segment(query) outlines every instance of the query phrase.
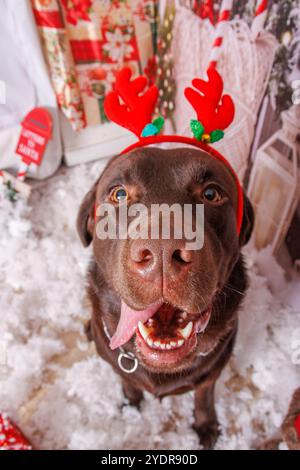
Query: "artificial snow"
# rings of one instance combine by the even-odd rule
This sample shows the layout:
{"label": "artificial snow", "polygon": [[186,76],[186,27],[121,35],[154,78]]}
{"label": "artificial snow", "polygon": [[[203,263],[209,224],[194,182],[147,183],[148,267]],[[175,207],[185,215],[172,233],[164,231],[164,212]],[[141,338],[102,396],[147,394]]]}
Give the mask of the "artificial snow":
{"label": "artificial snow", "polygon": [[[191,427],[193,419],[193,393],[164,398],[161,402],[146,392],[140,411],[130,406],[125,406],[119,377],[113,371],[110,366],[98,357],[92,345],[88,344],[83,333],[83,324],[90,315],[85,293],[85,274],[91,249],[84,249],[76,233],[75,222],[80,202],[103,168],[103,164],[98,162],[92,165],[79,166],[72,169],[63,168],[51,179],[35,184],[29,205],[20,199],[14,206],[2,197],[0,211],[0,281],[1,289],[0,312],[0,411],[6,411],[17,423],[36,448],[51,449],[199,449],[198,439]],[[250,449],[277,435],[294,389],[300,385],[300,317],[299,282],[287,283],[284,274],[268,252],[258,253],[249,247],[246,252],[250,276],[250,287],[241,310],[239,332],[234,355],[218,383],[216,393],[216,405],[222,433],[216,445],[216,449]],[[268,270],[273,275],[267,279]],[[286,448],[283,442],[279,448]]]}

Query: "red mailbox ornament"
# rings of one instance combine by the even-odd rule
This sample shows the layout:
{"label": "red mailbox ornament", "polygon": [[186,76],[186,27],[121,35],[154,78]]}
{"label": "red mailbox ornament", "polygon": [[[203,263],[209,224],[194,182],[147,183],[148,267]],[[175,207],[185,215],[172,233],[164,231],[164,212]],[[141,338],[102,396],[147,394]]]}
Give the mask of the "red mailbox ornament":
{"label": "red mailbox ornament", "polygon": [[33,108],[26,116],[22,122],[22,128],[20,137],[17,145],[16,152],[18,154],[22,157],[23,162],[28,165],[32,164],[40,165],[46,146],[52,134],[52,116],[45,108]]}

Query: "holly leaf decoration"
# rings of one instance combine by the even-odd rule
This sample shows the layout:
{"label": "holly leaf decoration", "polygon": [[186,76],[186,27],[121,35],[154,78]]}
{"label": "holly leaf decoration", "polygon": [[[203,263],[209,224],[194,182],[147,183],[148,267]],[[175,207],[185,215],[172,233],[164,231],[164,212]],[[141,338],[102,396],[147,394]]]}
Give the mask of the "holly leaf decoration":
{"label": "holly leaf decoration", "polygon": [[190,123],[190,127],[192,132],[194,136],[197,140],[201,140],[202,136],[204,132],[204,127],[200,121],[196,120],[191,120]]}
{"label": "holly leaf decoration", "polygon": [[164,122],[165,122],[163,117],[159,116],[159,117],[154,120],[153,120],[152,124],[156,127],[158,132],[157,132],[158,134],[161,130],[164,124]]}
{"label": "holly leaf decoration", "polygon": [[7,181],[7,183],[5,183],[6,187],[6,196],[9,200],[10,202],[14,203],[16,202],[18,198],[18,194],[16,190],[14,188],[11,182],[12,181]]}
{"label": "holly leaf decoration", "polygon": [[222,130],[218,129],[213,131],[212,131],[210,135],[210,142],[213,143],[218,141],[222,139],[224,135],[224,132]]}

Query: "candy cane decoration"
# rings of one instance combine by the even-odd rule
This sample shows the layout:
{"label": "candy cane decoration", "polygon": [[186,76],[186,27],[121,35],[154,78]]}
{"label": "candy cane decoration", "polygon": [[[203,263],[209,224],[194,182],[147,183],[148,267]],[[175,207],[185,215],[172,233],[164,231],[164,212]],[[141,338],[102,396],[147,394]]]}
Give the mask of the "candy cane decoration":
{"label": "candy cane decoration", "polygon": [[229,21],[233,2],[233,0],[223,0],[221,5],[216,28],[213,45],[212,46],[212,51],[210,57],[209,68],[216,68],[217,62],[219,58],[222,44],[223,42],[224,35],[227,25],[226,23]]}
{"label": "candy cane decoration", "polygon": [[264,25],[267,15],[268,10],[267,9],[268,5],[268,1],[266,0],[257,0],[255,14],[255,16],[252,23],[251,30],[251,36],[252,40],[255,40],[263,29]]}
{"label": "candy cane decoration", "polygon": [[17,177],[18,180],[23,181],[25,180],[30,164],[28,162],[28,164],[23,160],[21,160],[20,163],[18,172]]}

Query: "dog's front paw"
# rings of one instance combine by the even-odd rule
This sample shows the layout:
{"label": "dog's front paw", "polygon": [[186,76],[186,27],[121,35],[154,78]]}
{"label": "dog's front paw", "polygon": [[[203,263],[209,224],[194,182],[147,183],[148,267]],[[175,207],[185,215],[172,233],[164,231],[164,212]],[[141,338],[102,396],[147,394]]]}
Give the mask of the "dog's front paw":
{"label": "dog's front paw", "polygon": [[213,449],[218,438],[220,434],[219,425],[217,421],[212,421],[214,422],[207,422],[203,424],[200,426],[194,425],[193,428],[198,435],[199,437],[200,443],[204,449]]}
{"label": "dog's front paw", "polygon": [[142,391],[131,386],[127,381],[123,381],[123,391],[125,398],[125,402],[124,400],[123,406],[129,405],[137,408],[140,409],[140,405],[143,399],[143,393]]}

